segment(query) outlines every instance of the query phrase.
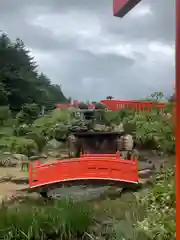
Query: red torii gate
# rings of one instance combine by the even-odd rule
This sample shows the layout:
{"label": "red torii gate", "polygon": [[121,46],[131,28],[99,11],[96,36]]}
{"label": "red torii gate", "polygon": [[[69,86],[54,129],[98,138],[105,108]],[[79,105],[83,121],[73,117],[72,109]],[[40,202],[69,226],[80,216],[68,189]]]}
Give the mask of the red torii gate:
{"label": "red torii gate", "polygon": [[[180,115],[180,105],[179,101],[180,97],[180,85],[179,87],[180,81],[180,55],[179,57],[180,42],[180,0],[176,0],[176,121],[178,124],[178,122]],[[180,239],[180,227],[179,229],[180,223],[180,202],[178,205],[178,202],[180,198],[180,126],[176,123],[176,239]],[[142,0],[113,0],[113,10],[114,16],[119,17],[123,17],[137,4]]]}
{"label": "red torii gate", "polygon": [[113,10],[114,16],[120,17],[124,17],[128,12],[138,4],[141,0],[113,0]]}

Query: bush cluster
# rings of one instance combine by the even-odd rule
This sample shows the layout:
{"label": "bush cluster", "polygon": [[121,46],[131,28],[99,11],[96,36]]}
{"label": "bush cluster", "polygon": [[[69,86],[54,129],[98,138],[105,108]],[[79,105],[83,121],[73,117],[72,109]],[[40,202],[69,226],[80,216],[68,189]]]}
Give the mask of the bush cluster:
{"label": "bush cluster", "polygon": [[18,153],[23,154],[27,156],[37,155],[38,149],[38,147],[36,143],[31,139],[26,139],[26,138],[11,136],[13,137],[4,137],[0,139],[0,148],[1,152],[3,152]]}
{"label": "bush cluster", "polygon": [[130,212],[126,212],[126,218],[118,223],[114,228],[115,232],[115,239],[118,240],[122,239],[129,240],[176,240],[176,198],[175,183],[174,168],[171,168],[157,174],[152,187],[148,188],[146,194],[140,193],[136,194],[136,208]]}
{"label": "bush cluster", "polygon": [[164,240],[168,239],[175,240],[176,238],[176,199],[175,178],[174,169],[169,169],[161,173],[157,174],[153,187],[149,189],[148,194],[139,201],[145,207],[146,211],[146,216],[144,220],[137,223],[136,228],[144,232],[149,239]]}
{"label": "bush cluster", "polygon": [[[169,103],[163,113],[157,109],[153,109],[149,112],[136,112],[131,110],[123,109],[119,111],[105,111],[101,112],[101,120],[109,127],[123,123],[126,134],[127,133],[133,134],[134,138],[139,146],[149,149],[169,154],[175,154],[175,140],[173,131],[173,127],[171,119],[172,103]],[[70,126],[78,125],[78,121],[75,118],[72,110],[63,110],[56,109],[47,115],[40,117],[39,114],[39,107],[35,104],[28,104],[23,106],[21,111],[17,115],[16,119],[16,123],[14,126],[14,135],[18,137],[31,138],[38,146],[39,151],[42,151],[45,146],[47,141],[53,139],[53,138],[59,141],[66,139],[68,132],[69,125]]]}

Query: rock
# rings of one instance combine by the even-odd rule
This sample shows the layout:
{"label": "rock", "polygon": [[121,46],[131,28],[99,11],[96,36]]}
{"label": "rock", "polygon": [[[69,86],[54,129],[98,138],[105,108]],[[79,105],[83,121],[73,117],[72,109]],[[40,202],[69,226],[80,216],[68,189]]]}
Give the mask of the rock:
{"label": "rock", "polygon": [[12,153],[10,152],[4,152],[1,154],[6,155],[12,155]]}
{"label": "rock", "polygon": [[115,132],[123,132],[124,130],[124,128],[123,123],[118,124],[120,125],[115,125],[114,129],[112,130]]}
{"label": "rock", "polygon": [[12,177],[13,176],[4,176],[0,178],[0,183],[5,182],[11,181]]}
{"label": "rock", "polygon": [[47,159],[49,157],[45,154],[41,154],[40,156],[41,160],[43,157],[43,159]]}
{"label": "rock", "polygon": [[49,152],[48,151],[48,155],[51,157],[61,157],[61,154],[57,152],[51,152],[53,151]]}
{"label": "rock", "polygon": [[0,155],[0,160],[1,166],[8,167],[14,167],[19,164],[28,159],[28,157],[22,154],[13,154],[8,152],[4,152],[4,153]]}
{"label": "rock", "polygon": [[18,161],[22,163],[22,162],[27,161],[28,161],[28,157],[26,155],[22,154],[13,154],[12,157]]}
{"label": "rock", "polygon": [[12,177],[10,181],[17,184],[28,184],[29,180],[29,178],[27,177]]}
{"label": "rock", "polygon": [[151,176],[152,174],[152,170],[148,169],[144,170],[139,171],[139,177],[142,178],[147,178]]}
{"label": "rock", "polygon": [[134,143],[132,135],[128,134],[127,133],[124,137],[124,147],[127,151],[131,151],[133,149],[133,145]]}
{"label": "rock", "polygon": [[33,161],[38,160],[42,157],[38,156],[31,156],[30,158],[29,156],[29,161]]}
{"label": "rock", "polygon": [[51,140],[47,143],[47,148],[52,149],[61,149],[63,145],[64,147],[64,144],[63,143],[58,141],[54,139],[53,139]]}

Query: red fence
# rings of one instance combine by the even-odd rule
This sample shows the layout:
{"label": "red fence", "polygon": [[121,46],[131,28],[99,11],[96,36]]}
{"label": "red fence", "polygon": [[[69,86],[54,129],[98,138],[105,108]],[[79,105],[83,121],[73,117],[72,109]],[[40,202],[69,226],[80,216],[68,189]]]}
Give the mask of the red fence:
{"label": "red fence", "polygon": [[148,102],[134,101],[130,101],[112,100],[103,100],[100,102],[106,106],[108,110],[116,111],[122,109],[128,109],[138,111],[151,111],[153,109],[159,109],[163,111],[166,105],[166,103],[162,103]]}
{"label": "red fence", "polygon": [[84,180],[82,181],[91,180],[100,180],[116,182],[123,183],[138,183],[138,164],[136,159],[128,160],[124,160],[120,158],[120,153],[115,154],[106,154],[102,155],[96,154],[86,154],[82,156],[78,159],[73,159],[57,161],[51,163],[45,164],[40,164],[40,160],[30,164],[29,173],[29,187],[34,188],[38,187],[45,186],[57,183],[63,183],[71,181],[77,181]]}

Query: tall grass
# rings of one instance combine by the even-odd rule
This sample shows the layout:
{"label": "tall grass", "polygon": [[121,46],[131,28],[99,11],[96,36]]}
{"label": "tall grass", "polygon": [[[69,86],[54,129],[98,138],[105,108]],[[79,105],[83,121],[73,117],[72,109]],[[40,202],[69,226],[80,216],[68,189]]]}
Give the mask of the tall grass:
{"label": "tall grass", "polygon": [[14,207],[9,208],[3,205],[0,210],[0,239],[12,240],[14,239],[19,240],[32,239],[36,240],[55,239],[64,239],[68,240],[73,239],[81,239],[85,232],[87,232],[92,223],[92,217],[90,209],[86,204],[82,204],[75,203],[70,200],[62,200],[54,202],[53,204],[44,204],[40,206],[33,206],[25,204]]}

